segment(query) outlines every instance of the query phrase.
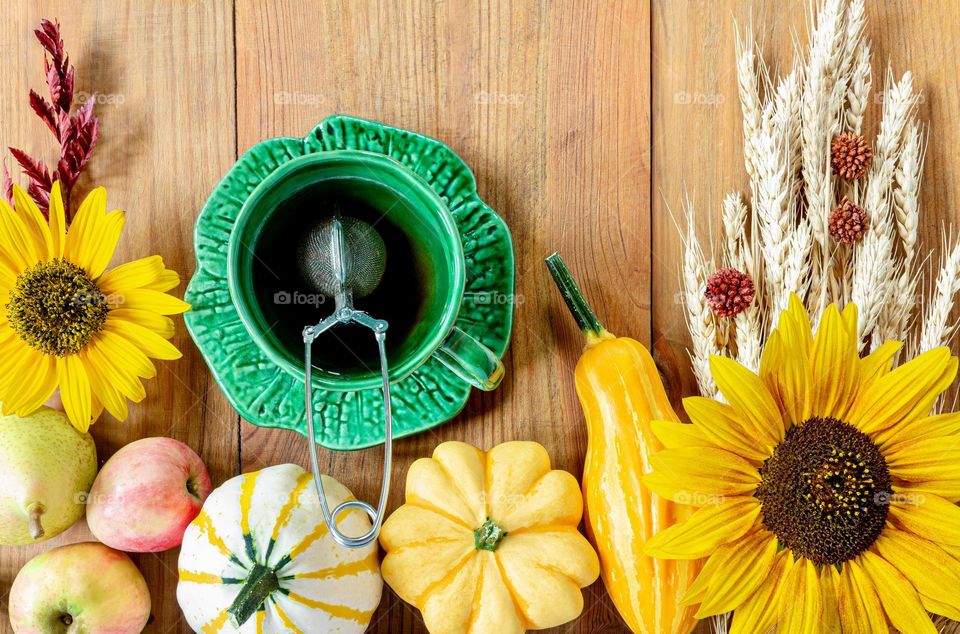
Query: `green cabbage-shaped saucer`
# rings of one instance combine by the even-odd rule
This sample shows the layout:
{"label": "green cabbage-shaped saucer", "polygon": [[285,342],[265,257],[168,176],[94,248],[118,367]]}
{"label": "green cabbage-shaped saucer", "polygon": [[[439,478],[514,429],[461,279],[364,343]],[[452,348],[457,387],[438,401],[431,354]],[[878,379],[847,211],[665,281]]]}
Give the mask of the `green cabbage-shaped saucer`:
{"label": "green cabbage-shaped saucer", "polygon": [[[196,270],[184,297],[193,307],[184,317],[189,331],[229,402],[245,419],[258,426],[291,429],[305,435],[304,383],[274,365],[253,341],[233,305],[227,282],[227,254],[230,232],[247,198],[268,175],[285,162],[308,154],[349,149],[380,153],[399,161],[423,179],[447,205],[458,225],[465,254],[466,288],[456,325],[502,357],[509,343],[513,319],[514,259],[510,234],[503,220],[477,196],[475,179],[466,164],[444,143],[417,133],[350,116],[336,115],[324,119],[305,139],[277,138],[264,141],[247,150],[212,192],[202,209],[195,228]],[[442,424],[461,412],[472,388],[433,357],[411,375],[391,386],[395,437],[411,435]],[[353,450],[383,443],[383,396],[379,389],[340,392],[313,388],[317,443],[331,450]]]}

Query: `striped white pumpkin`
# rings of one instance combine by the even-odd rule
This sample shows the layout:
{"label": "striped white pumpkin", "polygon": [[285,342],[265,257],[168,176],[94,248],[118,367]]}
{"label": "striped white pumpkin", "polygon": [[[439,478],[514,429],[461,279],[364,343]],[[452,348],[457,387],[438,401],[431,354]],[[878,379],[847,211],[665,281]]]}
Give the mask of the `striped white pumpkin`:
{"label": "striped white pumpkin", "polygon": [[[200,633],[284,634],[359,633],[365,630],[380,600],[382,588],[376,543],[356,551],[340,546],[328,535],[311,475],[297,465],[285,464],[234,477],[212,492],[199,515],[186,530],[179,560],[178,602],[191,628]],[[340,516],[339,528],[348,535],[366,533],[371,521],[363,512],[352,510]],[[353,497],[342,484],[324,475],[323,483],[331,508]],[[258,593],[251,580],[259,575],[263,580]]]}

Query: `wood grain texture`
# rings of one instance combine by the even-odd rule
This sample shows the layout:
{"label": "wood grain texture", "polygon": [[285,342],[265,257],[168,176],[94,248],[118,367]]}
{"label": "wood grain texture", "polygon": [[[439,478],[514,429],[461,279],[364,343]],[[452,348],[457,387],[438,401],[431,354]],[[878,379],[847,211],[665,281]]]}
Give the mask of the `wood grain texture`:
{"label": "wood grain texture", "polygon": [[[232,6],[225,2],[168,2],[164,0],[117,3],[112,0],[79,3],[45,0],[5,3],[0,28],[0,56],[7,61],[7,70],[0,77],[0,147],[13,146],[52,160],[58,151],[50,134],[30,110],[27,101],[28,87],[45,94],[42,50],[31,33],[42,18],[59,18],[70,58],[76,65],[77,95],[101,94],[95,110],[100,119],[102,137],[74,195],[75,203],[93,186],[106,186],[109,205],[127,210],[126,226],[113,264],[153,254],[163,255],[168,267],[179,272],[185,283],[193,271],[192,235],[194,220],[205,197],[235,158]],[[131,404],[129,419],[121,424],[106,414],[91,428],[101,463],[123,445],[146,436],[171,436],[187,443],[200,454],[218,484],[238,471],[238,417],[216,387],[179,317],[174,343],[185,354],[181,360],[157,363],[157,377],[146,382],[147,397],[141,404]],[[165,553],[133,556],[152,590],[154,632],[176,631],[182,618],[175,599],[177,550]],[[5,599],[17,571],[33,556],[58,545],[94,539],[82,521],[63,535],[34,546],[0,549],[0,631],[10,631]]]}
{"label": "wood grain texture", "polygon": [[[734,19],[763,25],[765,51],[784,66],[790,62],[793,34],[805,35],[806,2],[797,0],[603,0],[587,3],[570,0],[328,0],[93,0],[18,0],[5,3],[0,29],[0,51],[8,64],[0,77],[0,142],[48,156],[53,150],[46,132],[26,106],[26,89],[43,87],[41,50],[29,33],[41,17],[59,17],[78,73],[78,91],[103,93],[106,102],[98,107],[104,136],[78,193],[95,183],[107,186],[112,204],[130,211],[117,262],[158,252],[186,278],[193,271],[192,224],[205,197],[240,152],[266,137],[304,134],[329,113],[344,112],[420,131],[445,141],[473,167],[481,196],[506,219],[513,233],[517,260],[516,325],[503,386],[492,394],[474,394],[464,412],[442,428],[397,442],[390,508],[400,504],[407,466],[445,440],[464,440],[485,448],[510,439],[533,439],[547,446],[555,466],[580,475],[586,440],[571,374],[582,343],[541,262],[554,249],[564,255],[607,327],[653,345],[674,398],[693,391],[684,349],[688,341],[678,298],[679,239],[668,206],[676,211],[688,191],[704,231],[718,225],[720,202],[726,191],[745,189],[733,53]],[[960,142],[957,54],[960,8],[952,1],[887,0],[868,4],[868,34],[875,44],[874,75],[879,79],[889,58],[897,72],[910,68],[924,93],[919,112],[932,129],[923,194],[922,240],[931,247],[941,242],[941,222],[959,221],[960,171],[951,161]],[[305,442],[300,435],[238,422],[180,324],[176,342],[186,355],[181,361],[160,364],[158,377],[147,384],[148,397],[123,424],[104,418],[93,428],[102,460],[140,436],[171,435],[188,443],[204,457],[217,484],[236,473],[283,462],[308,463]],[[155,607],[150,632],[189,632],[175,604],[176,552],[135,557],[150,585]],[[321,452],[322,467],[365,500],[377,495],[382,461],[380,448],[350,453]],[[584,617],[556,632],[627,632],[599,582],[586,590]],[[32,548],[0,548],[0,593],[4,598],[16,573],[30,557],[55,545],[92,538],[82,522],[62,536]],[[424,632],[419,613],[387,590],[371,632]],[[879,101],[873,99],[866,131],[875,132]],[[0,631],[8,631],[5,597],[0,603]]]}

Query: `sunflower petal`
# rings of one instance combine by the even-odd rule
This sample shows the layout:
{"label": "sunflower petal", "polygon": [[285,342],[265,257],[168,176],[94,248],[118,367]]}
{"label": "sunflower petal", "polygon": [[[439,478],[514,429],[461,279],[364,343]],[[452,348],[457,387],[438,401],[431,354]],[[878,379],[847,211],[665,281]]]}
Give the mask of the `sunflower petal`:
{"label": "sunflower petal", "polygon": [[[960,563],[935,544],[909,533],[889,528],[884,530],[875,542],[873,547],[879,555],[896,568],[913,586],[922,595],[951,607],[955,613],[960,612]],[[937,571],[934,576],[930,571]]]}
{"label": "sunflower petal", "polygon": [[834,566],[827,565],[822,567],[819,571],[820,588],[822,608],[821,627],[822,634],[841,634],[841,626],[838,599],[838,588],[839,574]]}
{"label": "sunflower petal", "polygon": [[889,631],[881,603],[866,574],[856,560],[849,560],[843,564],[843,569],[838,582],[838,600],[842,629],[843,633],[856,634],[872,634]]}
{"label": "sunflower petal", "polygon": [[[145,390],[138,376],[143,376],[145,367],[132,367],[129,363],[145,363],[147,368],[153,369],[152,364],[141,351],[121,337],[110,333],[102,332],[93,338],[86,348],[88,360],[93,371],[101,373],[103,381],[112,386],[128,399],[134,402],[140,402],[145,396]],[[125,352],[130,356],[122,356]],[[123,365],[118,361],[122,359]]]}
{"label": "sunflower petal", "polygon": [[42,353],[22,343],[8,348],[11,364],[12,369],[5,371],[5,376],[1,382],[5,409],[21,417],[31,415],[49,398],[56,388],[57,382],[57,375],[54,357]]}
{"label": "sunflower petal", "polygon": [[921,498],[910,498],[902,502],[895,496],[888,510],[888,517],[895,526],[938,544],[960,546],[960,508],[940,496],[925,493]]}
{"label": "sunflower petal", "polygon": [[940,479],[912,482],[905,482],[893,485],[893,489],[896,495],[906,500],[913,499],[924,499],[926,495],[933,495],[941,497],[954,504],[960,502],[960,475],[951,475],[952,479]]}
{"label": "sunflower petal", "polygon": [[880,346],[875,350],[861,359],[861,364],[860,373],[862,385],[864,387],[876,380],[889,373],[892,369],[892,364],[895,357],[903,345],[901,342],[891,341],[887,341]]}
{"label": "sunflower petal", "polygon": [[112,310],[108,315],[103,331],[114,333],[125,338],[143,351],[148,357],[163,360],[174,360],[182,357],[180,351],[168,341],[153,331],[136,323],[115,317]]}
{"label": "sunflower petal", "polygon": [[879,447],[884,455],[906,448],[919,441],[931,438],[939,438],[956,435],[960,435],[960,412],[952,412],[930,416],[899,424],[876,434],[872,438]]}
{"label": "sunflower petal", "polygon": [[115,210],[107,214],[100,224],[97,236],[97,244],[87,246],[89,250],[88,271],[92,278],[97,278],[101,276],[112,259],[125,224],[125,211]]}
{"label": "sunflower petal", "polygon": [[739,497],[716,506],[707,506],[700,509],[687,520],[659,532],[644,544],[644,554],[659,558],[670,559],[696,559],[704,557],[712,553],[720,546],[738,539],[748,532],[755,523],[760,514],[760,503],[753,497]]}
{"label": "sunflower petal", "polygon": [[776,330],[781,332],[784,350],[784,354],[809,357],[814,343],[809,317],[802,301],[795,293],[791,293],[788,303],[788,308],[782,312],[779,318]]}
{"label": "sunflower petal", "polygon": [[735,610],[729,634],[755,634],[759,632],[766,633],[776,624],[780,599],[778,592],[783,583],[790,561],[789,552],[785,550],[776,554],[769,573],[763,582],[752,595]]}
{"label": "sunflower petal", "polygon": [[133,323],[148,329],[165,339],[169,339],[173,337],[175,333],[175,326],[173,320],[167,317],[149,311],[134,309],[117,309],[110,311],[109,316],[114,319]]}
{"label": "sunflower petal", "polygon": [[171,315],[183,313],[190,309],[190,305],[170,295],[157,291],[146,289],[135,289],[112,295],[110,299],[111,303],[116,302],[116,307],[145,310],[163,315]]}
{"label": "sunflower petal", "polygon": [[885,456],[891,475],[902,480],[913,482],[937,480],[945,480],[957,476],[960,471],[957,466],[960,462],[960,435],[943,438],[930,438],[919,441],[910,446],[902,446],[895,451],[891,451]]}
{"label": "sunflower petal", "polygon": [[110,414],[120,421],[125,421],[129,413],[127,400],[112,383],[108,380],[106,375],[102,375],[99,371],[98,364],[90,359],[90,350],[85,348],[78,353],[86,366],[89,370],[88,375],[93,393],[104,406]]}
{"label": "sunflower petal", "polygon": [[706,439],[710,441],[710,445],[718,446],[750,460],[761,461],[769,457],[772,453],[775,441],[773,437],[764,437],[763,431],[751,428],[744,424],[731,406],[711,399],[700,397],[688,397],[683,400],[683,406],[693,424]]}
{"label": "sunflower petal", "polygon": [[81,432],[87,432],[91,423],[92,412],[91,389],[87,372],[79,356],[75,355],[69,355],[57,358],[57,372],[64,409],[70,422]]}
{"label": "sunflower petal", "polygon": [[783,441],[785,431],[781,414],[776,402],[760,378],[737,362],[725,357],[711,356],[710,361],[711,372],[721,392],[743,422],[762,434],[764,439],[773,438],[774,444]]}
{"label": "sunflower petal", "polygon": [[739,456],[723,450],[697,447],[666,449],[656,453],[651,459],[654,472],[671,477],[692,496],[734,496],[754,491],[761,480],[757,468]]}
{"label": "sunflower petal", "polygon": [[821,621],[823,606],[820,591],[820,581],[814,564],[806,558],[800,558],[794,562],[793,566],[787,574],[781,594],[781,602],[780,607],[781,617],[778,627],[778,634],[804,634],[817,631]]}
{"label": "sunflower petal", "polygon": [[[718,565],[724,574],[717,574],[712,577],[708,590],[696,614],[696,618],[701,619],[733,610],[746,601],[756,590],[764,580],[777,553],[776,539],[767,531],[758,531],[753,535],[726,546],[713,556],[723,555],[723,563]],[[731,575],[730,571],[739,571]]]}
{"label": "sunflower petal", "polygon": [[104,294],[109,295],[122,293],[126,291],[141,288],[156,281],[165,270],[162,256],[154,255],[122,264],[103,274],[98,281],[98,285]]}
{"label": "sunflower petal", "polygon": [[721,448],[706,439],[704,435],[695,425],[676,421],[662,420],[652,420],[651,425],[653,433],[666,449],[670,449],[695,446]]}
{"label": "sunflower petal", "polygon": [[0,251],[7,257],[18,273],[24,271],[37,263],[40,259],[36,244],[27,228],[20,217],[6,201],[0,199]]}
{"label": "sunflower petal", "polygon": [[914,586],[892,565],[879,556],[868,550],[860,554],[860,560],[866,573],[875,589],[890,623],[896,628],[904,632],[937,634],[937,630],[928,615]]}
{"label": "sunflower petal", "polygon": [[65,209],[63,204],[60,181],[58,180],[53,183],[50,194],[48,214],[49,218],[48,225],[48,230],[51,240],[50,258],[62,258],[64,254],[67,226],[65,214]]}
{"label": "sunflower petal", "polygon": [[163,271],[155,281],[142,287],[145,289],[153,290],[161,292],[167,292],[179,286],[181,281],[180,275],[174,270],[167,269]]}
{"label": "sunflower petal", "polygon": [[66,235],[64,249],[64,258],[80,266],[90,272],[90,264],[92,260],[92,251],[99,242],[98,234],[101,222],[106,213],[106,190],[102,187],[98,187],[89,193],[81,203],[70,225]]}
{"label": "sunflower petal", "polygon": [[36,246],[38,256],[44,260],[51,258],[53,244],[47,223],[37,205],[27,193],[19,187],[14,187],[13,193],[14,195],[15,209]]}
{"label": "sunflower petal", "polygon": [[848,421],[866,433],[870,434],[881,431],[902,421],[912,420],[927,415],[936,399],[952,382],[957,373],[957,360],[945,346],[927,352],[897,368],[874,382],[858,396],[851,410]]}
{"label": "sunflower petal", "polygon": [[[814,341],[811,357],[812,374],[815,385],[813,392],[811,414],[819,416],[831,416],[842,420],[851,404],[858,386],[860,360],[858,354],[858,344],[856,334],[849,332],[835,304],[831,304],[823,314]],[[807,418],[795,422],[799,423]]]}

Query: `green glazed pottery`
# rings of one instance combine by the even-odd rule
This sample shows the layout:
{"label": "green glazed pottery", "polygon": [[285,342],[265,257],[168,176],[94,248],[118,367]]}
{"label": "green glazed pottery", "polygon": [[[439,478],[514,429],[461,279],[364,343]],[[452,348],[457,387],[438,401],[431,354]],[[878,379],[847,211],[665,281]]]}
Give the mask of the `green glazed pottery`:
{"label": "green glazed pottery", "polygon": [[[273,331],[269,305],[254,296],[251,270],[257,257],[254,246],[276,205],[293,192],[325,179],[345,179],[336,183],[369,197],[396,196],[398,203],[389,204],[391,220],[405,226],[423,254],[428,254],[432,296],[414,332],[390,360],[395,437],[413,434],[446,422],[462,409],[470,393],[470,382],[482,386],[484,367],[505,353],[512,327],[514,267],[511,238],[503,221],[478,198],[472,174],[460,158],[441,142],[412,132],[353,117],[338,115],[325,119],[305,139],[281,138],[261,142],[246,152],[222,180],[203,207],[195,229],[197,268],[185,295],[194,308],[185,316],[187,327],[232,406],[246,419],[257,425],[305,431],[302,352],[280,344]],[[369,447],[383,442],[383,402],[378,373],[336,374],[318,368],[313,377],[313,408],[317,425],[315,441],[326,448],[341,450]],[[333,307],[319,307],[318,318],[324,317]]]}

